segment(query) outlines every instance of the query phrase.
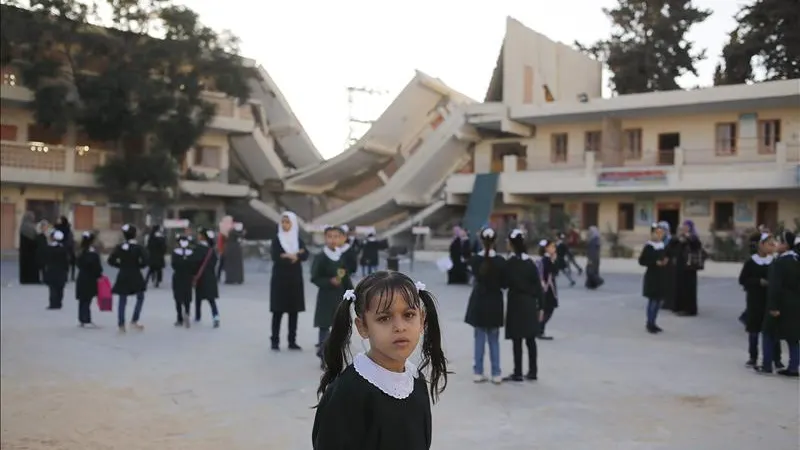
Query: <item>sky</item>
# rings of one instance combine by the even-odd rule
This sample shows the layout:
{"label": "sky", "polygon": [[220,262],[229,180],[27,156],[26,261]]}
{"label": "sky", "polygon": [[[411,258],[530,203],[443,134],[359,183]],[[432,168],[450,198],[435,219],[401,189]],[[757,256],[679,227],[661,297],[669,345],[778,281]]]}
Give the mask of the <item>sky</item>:
{"label": "sky", "polygon": [[[374,120],[414,75],[415,69],[441,79],[452,88],[480,101],[484,97],[505,31],[506,17],[510,16],[553,40],[570,44],[576,41],[590,43],[610,35],[610,24],[601,8],[616,5],[616,0],[503,0],[481,1],[443,0],[182,0],[183,4],[199,12],[202,22],[218,30],[228,29],[241,38],[241,55],[254,59],[265,68],[274,80],[320,153],[327,159],[345,150],[349,129],[348,86],[366,87],[388,93],[381,95],[356,95],[352,114],[358,119]],[[706,49],[707,59],[696,65],[700,76],[686,75],[679,80],[682,87],[711,86],[714,69],[728,34],[736,25],[734,16],[743,0],[694,0],[695,6],[712,10],[713,14],[703,23],[694,27],[687,37],[698,49]]]}

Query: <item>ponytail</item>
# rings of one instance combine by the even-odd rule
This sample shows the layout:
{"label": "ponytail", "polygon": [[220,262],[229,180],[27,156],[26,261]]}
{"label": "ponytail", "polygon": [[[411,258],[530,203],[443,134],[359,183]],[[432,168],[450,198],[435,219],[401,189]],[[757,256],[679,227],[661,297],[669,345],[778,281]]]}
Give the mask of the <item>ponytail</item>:
{"label": "ponytail", "polygon": [[430,396],[433,403],[436,403],[440,395],[445,389],[447,385],[447,361],[442,348],[442,339],[438,313],[433,295],[428,291],[423,289],[419,291],[419,295],[425,310],[425,318],[422,349],[421,348],[422,359],[419,369],[420,372],[430,364]]}
{"label": "ponytail", "polygon": [[330,335],[322,344],[322,349],[324,370],[317,393],[318,397],[322,396],[327,388],[341,373],[344,369],[350,355],[349,344],[352,332],[352,326],[350,310],[351,301],[347,300],[343,300],[339,305],[335,313]]}
{"label": "ponytail", "polygon": [[489,256],[491,250],[494,244],[496,237],[495,231],[491,228],[486,227],[481,231],[480,236],[484,249],[483,260],[479,270],[480,275],[487,275],[492,267],[492,262]]}
{"label": "ponytail", "polygon": [[522,254],[526,253],[525,241],[523,235],[521,231],[515,228],[509,235],[509,241],[511,245],[513,253],[519,258],[522,258]]}
{"label": "ponytail", "polygon": [[89,231],[85,231],[82,235],[82,239],[80,244],[80,248],[82,253],[88,251],[94,242],[95,238],[94,234]]}

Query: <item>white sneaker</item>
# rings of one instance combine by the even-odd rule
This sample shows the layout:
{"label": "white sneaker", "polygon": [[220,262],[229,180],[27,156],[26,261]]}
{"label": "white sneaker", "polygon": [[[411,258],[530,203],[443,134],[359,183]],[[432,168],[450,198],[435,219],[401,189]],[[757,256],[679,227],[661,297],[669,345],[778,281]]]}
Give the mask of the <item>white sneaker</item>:
{"label": "white sneaker", "polygon": [[486,376],[478,374],[477,373],[474,377],[473,381],[476,383],[482,383],[487,381],[488,379]]}
{"label": "white sneaker", "polygon": [[495,376],[491,377],[491,382],[496,385],[498,385],[502,383],[502,377],[500,376]]}

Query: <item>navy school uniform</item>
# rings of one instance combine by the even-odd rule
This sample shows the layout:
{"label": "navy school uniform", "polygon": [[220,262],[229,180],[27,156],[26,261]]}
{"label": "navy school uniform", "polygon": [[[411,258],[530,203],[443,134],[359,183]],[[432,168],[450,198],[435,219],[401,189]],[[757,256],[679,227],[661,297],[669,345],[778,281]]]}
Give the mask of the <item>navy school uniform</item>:
{"label": "navy school uniform", "polygon": [[44,282],[48,285],[49,291],[49,304],[48,309],[61,309],[63,301],[64,289],[67,281],[70,264],[70,258],[68,250],[61,241],[54,241],[49,244],[44,253]]}
{"label": "navy school uniform", "polygon": [[657,242],[649,241],[643,248],[638,260],[640,265],[646,267],[646,271],[643,278],[642,295],[648,299],[647,312],[647,327],[650,332],[661,331],[655,324],[659,308],[665,299],[668,292],[668,282],[667,275],[669,270],[667,266],[657,265],[667,257],[667,253],[663,242]]}
{"label": "navy school uniform", "polygon": [[192,299],[193,279],[197,272],[199,267],[197,258],[194,249],[190,247],[176,247],[171,256],[171,266],[173,271],[171,284],[176,310],[176,325],[182,325],[189,326],[190,322],[189,312]]}
{"label": "navy school uniform", "polygon": [[[770,265],[773,261],[773,256],[762,257],[755,253],[744,263],[738,279],[740,285],[744,288],[746,295],[745,327],[749,338],[749,358],[747,365],[754,366],[758,358],[758,343],[766,311],[768,287],[761,284],[763,280],[768,280]],[[773,358],[776,363],[780,362],[780,345],[778,341],[773,354]]]}
{"label": "navy school uniform", "polygon": [[529,364],[528,379],[536,379],[538,370],[536,337],[540,332],[540,326],[539,319],[543,294],[543,289],[538,270],[532,258],[524,252],[521,256],[511,255],[506,264],[504,272],[507,289],[507,305],[505,329],[506,339],[512,339],[514,364],[514,370],[510,378],[513,382],[522,378],[522,345],[524,340],[528,350]]}
{"label": "navy school uniform", "polygon": [[91,247],[80,253],[76,260],[76,264],[78,272],[75,288],[75,296],[79,303],[79,323],[83,325],[92,323],[90,309],[92,299],[97,296],[97,283],[103,272],[101,260],[94,247]]}
{"label": "navy school uniform", "polygon": [[148,258],[146,250],[133,239],[131,239],[114,247],[108,259],[108,264],[119,269],[111,292],[119,296],[118,313],[118,327],[125,327],[125,310],[128,296],[136,295],[136,303],[132,318],[132,324],[138,324],[139,319],[143,305],[146,288],[146,282],[141,270],[148,266]]}
{"label": "navy school uniform", "polygon": [[546,340],[553,339],[546,335],[545,331],[546,325],[552,317],[556,308],[559,307],[557,283],[557,278],[559,271],[558,264],[549,255],[545,255],[536,262],[538,268],[543,291],[541,309],[543,314],[540,324],[538,337]]}
{"label": "navy school uniform", "polygon": [[198,242],[193,251],[196,255],[197,266],[196,273],[194,277],[195,283],[195,321],[199,322],[202,318],[202,300],[208,300],[211,309],[215,327],[219,326],[219,311],[216,301],[219,297],[218,282],[215,272],[215,268],[219,259],[214,248],[206,242]]}

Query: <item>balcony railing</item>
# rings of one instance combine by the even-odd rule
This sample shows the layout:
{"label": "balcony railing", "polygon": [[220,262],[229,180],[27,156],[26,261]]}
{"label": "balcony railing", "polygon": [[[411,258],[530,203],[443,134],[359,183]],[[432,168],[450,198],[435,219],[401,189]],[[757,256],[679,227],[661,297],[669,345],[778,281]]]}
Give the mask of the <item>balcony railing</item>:
{"label": "balcony railing", "polygon": [[102,150],[92,150],[82,146],[72,147],[57,145],[51,145],[39,142],[23,142],[1,141],[0,163],[2,167],[54,172],[92,173],[96,167],[104,162],[106,152]]}

